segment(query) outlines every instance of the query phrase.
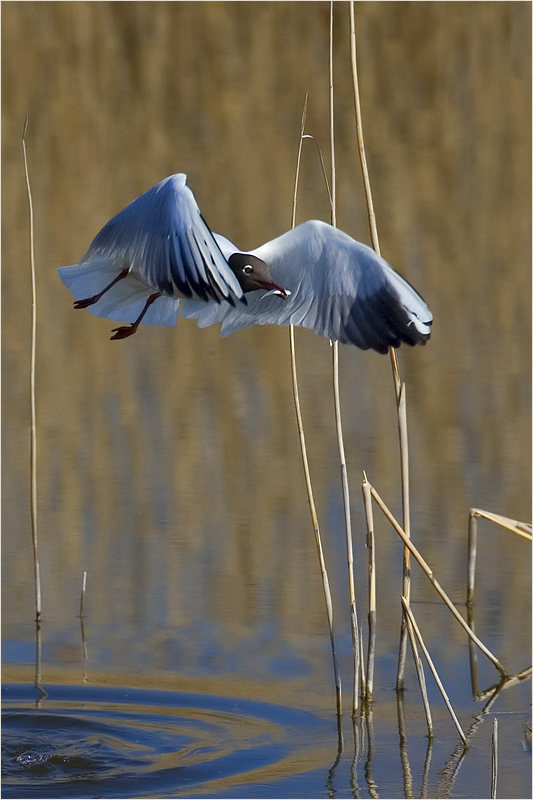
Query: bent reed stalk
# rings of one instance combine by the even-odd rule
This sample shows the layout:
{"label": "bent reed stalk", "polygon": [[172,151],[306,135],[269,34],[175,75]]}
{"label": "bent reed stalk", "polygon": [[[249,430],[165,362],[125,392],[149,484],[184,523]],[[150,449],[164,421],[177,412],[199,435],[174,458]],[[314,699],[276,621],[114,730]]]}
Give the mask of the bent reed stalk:
{"label": "bent reed stalk", "polygon": [[468,536],[467,579],[467,589],[466,602],[468,607],[472,604],[474,595],[475,579],[475,570],[477,555],[477,522],[478,518],[484,518],[509,531],[531,542],[533,539],[531,532],[531,525],[491,512],[476,508],[471,508],[469,513]]}

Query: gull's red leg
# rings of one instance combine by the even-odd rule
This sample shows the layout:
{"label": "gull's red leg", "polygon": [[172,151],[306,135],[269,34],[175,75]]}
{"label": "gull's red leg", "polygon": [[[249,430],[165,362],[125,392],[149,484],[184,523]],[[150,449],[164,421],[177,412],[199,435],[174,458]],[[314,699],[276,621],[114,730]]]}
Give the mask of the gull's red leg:
{"label": "gull's red leg", "polygon": [[123,269],[119,274],[110,284],[97,294],[91,297],[75,301],[74,304],[74,308],[79,309],[87,308],[89,306],[96,303],[107,291],[119,281],[124,278],[128,275],[129,271],[128,269]]}
{"label": "gull's red leg", "polygon": [[111,340],[116,340],[125,338],[134,334],[136,331],[142,319],[150,306],[161,294],[159,291],[150,295],[142,311],[136,320],[129,326],[123,326],[113,330],[114,335],[111,338]]}

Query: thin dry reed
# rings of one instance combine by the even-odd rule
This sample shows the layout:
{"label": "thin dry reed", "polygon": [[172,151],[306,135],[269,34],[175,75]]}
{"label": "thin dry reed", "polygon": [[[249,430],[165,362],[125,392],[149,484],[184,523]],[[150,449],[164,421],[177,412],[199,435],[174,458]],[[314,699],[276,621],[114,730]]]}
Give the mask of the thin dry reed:
{"label": "thin dry reed", "polygon": [[372,502],[369,483],[365,473],[362,486],[367,532],[368,565],[369,585],[368,637],[367,663],[365,689],[364,696],[367,707],[372,704],[376,637],[376,586],[375,563],[374,528]]}
{"label": "thin dry reed", "polygon": [[30,366],[30,412],[31,416],[30,457],[31,529],[34,566],[34,579],[36,614],[36,619],[38,623],[41,615],[41,592],[40,565],[38,551],[37,504],[37,462],[35,380],[36,362],[36,332],[37,310],[35,265],[34,248],[34,224],[33,205],[27,158],[26,143],[26,135],[28,123],[28,117],[26,117],[22,137],[23,159],[29,210],[29,238],[31,281],[31,343]]}
{"label": "thin dry reed", "polygon": [[[350,0],[349,6],[350,22],[350,37],[351,65],[355,112],[358,147],[365,191],[372,245],[379,256],[380,248],[364,143],[357,65],[357,55],[355,23],[354,0]],[[407,416],[405,398],[405,384],[401,383],[395,349],[391,347],[390,352],[391,366],[396,396],[399,436],[403,518],[403,527],[406,534],[410,538],[409,479],[407,436]],[[407,640],[407,633],[405,623],[402,615],[402,621],[398,662],[397,689],[403,688]],[[404,547],[403,580],[402,594],[410,601],[410,558],[408,549]]]}
{"label": "thin dry reed", "polygon": [[410,642],[422,699],[428,732],[428,736],[431,740],[434,735],[431,711],[429,701],[427,694],[427,690],[422,662],[418,652],[414,631],[409,619],[404,610],[404,613],[406,617],[407,627]]}
{"label": "thin dry reed", "polygon": [[[336,650],[332,601],[330,588],[323,550],[310,473],[299,395],[295,350],[294,325],[289,325],[289,338],[292,384],[298,432],[307,493],[316,545],[322,580],[332,654],[336,697],[337,714],[340,719],[342,712],[342,694],[341,679]],[[292,213],[291,227],[295,226],[297,197],[302,149],[306,119],[308,98],[306,94],[303,112],[297,162]]]}
{"label": "thin dry reed", "polygon": [[87,576],[87,571],[84,569],[82,579],[82,584],[80,600],[80,618],[83,619],[84,617],[85,600],[86,596]]}
{"label": "thin dry reed", "polygon": [[467,740],[457,717],[454,711],[448,696],[441,681],[435,666],[424,642],[419,628],[412,612],[405,598],[402,595],[401,600],[406,618],[406,627],[410,624],[418,641],[433,675],[452,719],[464,744],[467,745]]}
{"label": "thin dry reed", "polygon": [[[348,571],[349,579],[350,614],[353,657],[353,676],[352,715],[356,714],[359,708],[360,682],[362,653],[360,651],[359,627],[356,603],[353,561],[353,549],[349,485],[343,433],[339,383],[339,341],[334,341],[332,345],[332,371],[335,420],[340,465],[343,500]],[[333,11],[334,5],[332,0],[330,6],[329,71],[330,148],[331,154],[331,225],[336,228],[336,183],[334,95],[333,40]]]}

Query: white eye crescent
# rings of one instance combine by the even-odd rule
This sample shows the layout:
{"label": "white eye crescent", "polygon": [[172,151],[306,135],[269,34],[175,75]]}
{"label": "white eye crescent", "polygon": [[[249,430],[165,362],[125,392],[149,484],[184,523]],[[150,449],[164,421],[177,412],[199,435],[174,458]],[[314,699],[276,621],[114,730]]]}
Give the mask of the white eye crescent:
{"label": "white eye crescent", "polygon": [[245,274],[249,274],[253,271],[253,267],[249,265],[247,265],[243,267],[243,271]]}

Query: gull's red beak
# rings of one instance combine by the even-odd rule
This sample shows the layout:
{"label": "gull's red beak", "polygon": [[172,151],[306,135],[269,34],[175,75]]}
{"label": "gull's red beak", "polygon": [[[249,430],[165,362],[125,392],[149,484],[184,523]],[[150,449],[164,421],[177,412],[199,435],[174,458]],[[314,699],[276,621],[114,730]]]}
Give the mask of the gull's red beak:
{"label": "gull's red beak", "polygon": [[268,290],[267,294],[263,297],[273,294],[282,298],[286,298],[290,296],[291,292],[285,289],[280,285],[273,281],[264,284],[264,288]]}

